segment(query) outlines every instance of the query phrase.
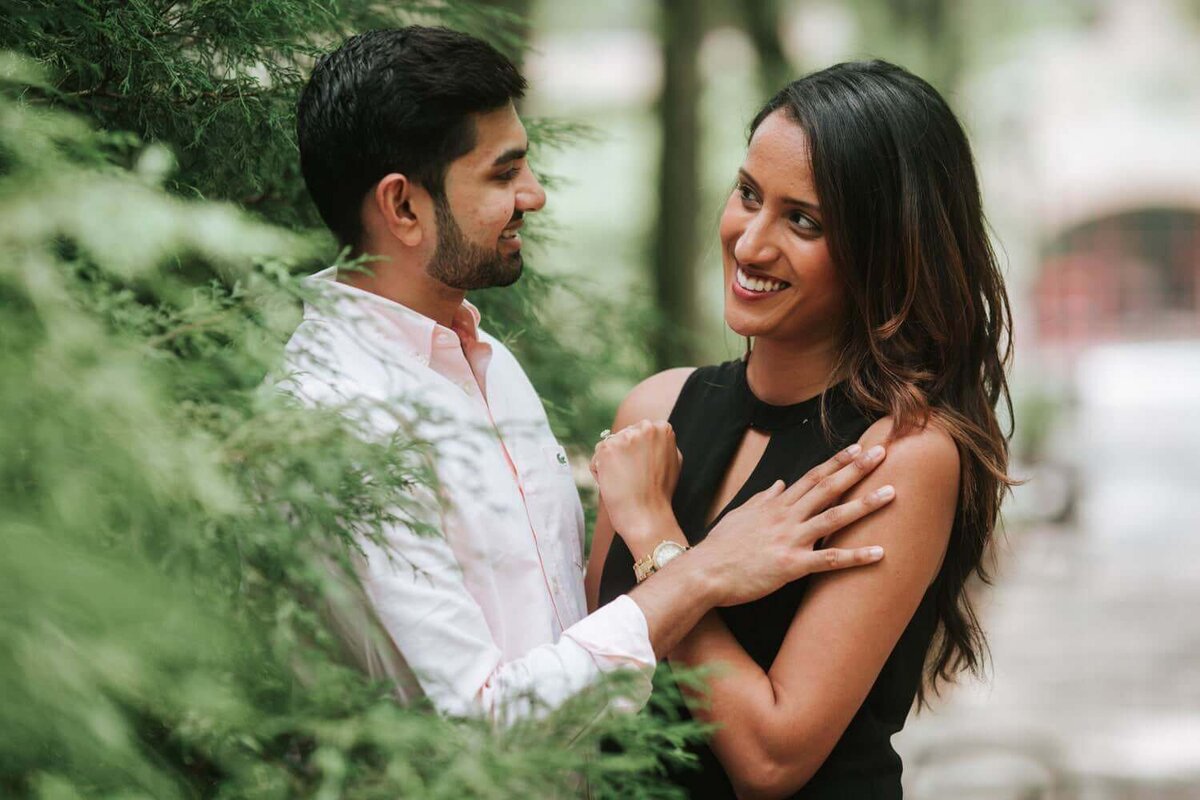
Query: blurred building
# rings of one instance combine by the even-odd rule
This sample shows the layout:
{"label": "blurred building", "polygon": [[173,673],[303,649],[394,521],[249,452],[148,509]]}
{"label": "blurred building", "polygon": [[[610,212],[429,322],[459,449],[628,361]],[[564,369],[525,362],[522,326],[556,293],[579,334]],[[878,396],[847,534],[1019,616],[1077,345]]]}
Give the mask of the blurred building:
{"label": "blurred building", "polygon": [[1011,44],[1012,52],[999,66],[979,73],[961,94],[970,105],[990,209],[1014,268],[1014,286],[1022,296],[1020,325],[1024,343],[1069,350],[1099,342],[1200,336],[1200,78],[1200,36],[1195,15],[1174,0],[1103,1],[1088,26],[1037,32]]}

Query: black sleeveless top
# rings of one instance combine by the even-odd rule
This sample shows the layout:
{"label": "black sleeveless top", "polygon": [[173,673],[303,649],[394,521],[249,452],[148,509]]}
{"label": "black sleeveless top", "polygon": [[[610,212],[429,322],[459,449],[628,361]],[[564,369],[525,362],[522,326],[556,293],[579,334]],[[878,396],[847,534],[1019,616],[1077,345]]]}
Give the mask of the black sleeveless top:
{"label": "black sleeveless top", "polygon": [[[753,396],[747,383],[745,362],[740,360],[694,370],[685,383],[669,418],[684,460],[673,500],[674,513],[689,542],[695,546],[724,515],[781,478],[790,484],[840,449],[859,439],[873,421],[853,406],[837,386],[824,394],[833,437],[827,438],[821,424],[821,396],[790,406],[772,406]],[[920,682],[925,656],[936,625],[931,593],[927,593],[888,659],[866,699],[820,769],[793,798],[866,798],[888,800],[901,797],[901,762],[889,739],[902,728]],[[761,668],[769,671],[810,581],[804,577],[753,603],[717,610],[730,631]],[[745,483],[709,526],[704,520],[748,426],[772,434],[762,456]],[[734,791],[720,763],[710,748],[702,744],[692,747],[699,760],[699,769],[680,770],[669,776],[693,798],[735,798]],[[605,562],[600,586],[600,604],[606,603],[635,586],[632,555],[619,536],[615,536]]]}

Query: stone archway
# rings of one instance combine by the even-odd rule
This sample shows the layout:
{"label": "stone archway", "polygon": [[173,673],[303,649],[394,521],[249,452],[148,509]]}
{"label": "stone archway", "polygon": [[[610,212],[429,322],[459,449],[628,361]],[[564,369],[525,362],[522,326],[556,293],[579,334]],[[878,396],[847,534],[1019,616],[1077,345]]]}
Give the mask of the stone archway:
{"label": "stone archway", "polygon": [[1044,248],[1033,297],[1039,341],[1048,344],[1086,344],[1095,342],[1169,338],[1191,338],[1200,336],[1200,209],[1149,206],[1083,220],[1056,234]]}

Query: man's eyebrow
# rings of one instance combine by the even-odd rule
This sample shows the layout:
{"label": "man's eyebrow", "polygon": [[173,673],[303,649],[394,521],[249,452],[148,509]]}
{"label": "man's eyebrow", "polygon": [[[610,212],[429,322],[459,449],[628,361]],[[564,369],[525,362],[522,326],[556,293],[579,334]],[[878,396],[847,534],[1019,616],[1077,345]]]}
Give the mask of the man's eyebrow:
{"label": "man's eyebrow", "polygon": [[524,159],[527,154],[527,147],[510,148],[499,155],[494,161],[492,166],[497,167],[513,161]]}
{"label": "man's eyebrow", "polygon": [[[798,207],[818,213],[820,213],[820,205],[808,201],[785,196],[783,199],[784,204]],[[759,189],[758,183],[754,179],[744,168],[739,168],[738,173],[740,179],[749,184],[755,189]]]}

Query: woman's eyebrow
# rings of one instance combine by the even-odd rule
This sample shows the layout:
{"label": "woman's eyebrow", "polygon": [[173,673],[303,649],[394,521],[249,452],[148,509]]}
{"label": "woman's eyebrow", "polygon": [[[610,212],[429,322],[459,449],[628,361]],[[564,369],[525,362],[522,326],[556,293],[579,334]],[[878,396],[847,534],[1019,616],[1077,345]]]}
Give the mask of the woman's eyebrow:
{"label": "woman's eyebrow", "polygon": [[784,197],[783,202],[788,205],[799,207],[819,214],[821,210],[819,205],[809,201],[788,197]]}

